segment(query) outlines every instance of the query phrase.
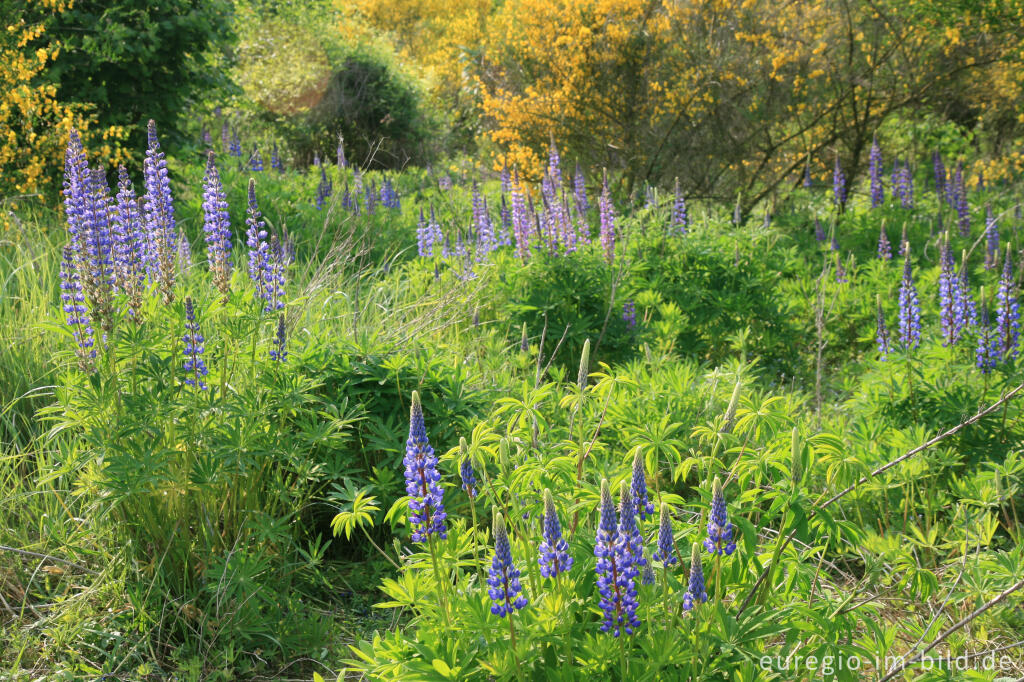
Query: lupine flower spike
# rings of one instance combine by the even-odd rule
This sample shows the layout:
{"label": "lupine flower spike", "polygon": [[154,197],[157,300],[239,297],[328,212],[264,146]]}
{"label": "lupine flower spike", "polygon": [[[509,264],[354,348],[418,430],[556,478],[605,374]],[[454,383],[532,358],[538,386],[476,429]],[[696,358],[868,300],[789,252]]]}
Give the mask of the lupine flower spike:
{"label": "lupine flower spike", "polygon": [[489,587],[489,595],[493,602],[491,613],[503,618],[526,606],[529,602],[522,593],[520,581],[520,572],[515,566],[512,560],[510,544],[503,515],[494,507],[494,530],[495,546],[487,583]]}
{"label": "lupine flower spike", "polygon": [[834,202],[837,207],[842,207],[846,201],[846,179],[840,164],[838,152],[836,153],[833,175],[833,196]]}
{"label": "lupine flower spike", "polygon": [[547,487],[544,491],[544,500],[543,539],[540,545],[538,562],[542,576],[554,578],[559,574],[568,571],[575,561],[568,555],[568,545],[562,534],[560,522],[551,492]]}
{"label": "lupine flower spike", "polygon": [[693,542],[691,553],[691,562],[687,592],[684,593],[682,607],[684,611],[689,611],[693,609],[695,604],[707,602],[708,596],[706,591],[699,545]]}
{"label": "lupine flower spike", "polygon": [[409,497],[409,521],[413,528],[411,537],[413,542],[426,542],[431,535],[437,535],[444,540],[447,536],[445,508],[443,502],[443,493],[439,484],[440,475],[437,469],[438,460],[427,438],[422,407],[418,392],[413,391],[410,412],[410,426],[404,459],[406,486],[406,490]]}
{"label": "lupine flower spike", "polygon": [[595,546],[597,584],[600,596],[600,606],[604,614],[601,632],[610,632],[618,638],[622,633],[631,634],[641,624],[635,613],[638,605],[635,580],[638,570],[631,565],[630,553],[618,530],[614,505],[607,480],[603,480],[601,486],[601,498],[599,524]]}
{"label": "lupine flower spike", "polygon": [[733,539],[734,529],[733,524],[728,521],[727,508],[720,479],[716,477],[713,482],[712,493],[711,509],[707,526],[708,537],[703,544],[709,553],[728,556],[732,554],[735,549],[735,543]]}
{"label": "lupine flower spike", "polygon": [[981,288],[980,319],[978,327],[978,338],[976,350],[976,365],[983,374],[988,374],[997,366],[999,359],[999,342],[998,333],[990,324],[988,309],[988,304],[986,300],[984,287]]}
{"label": "lupine flower spike", "polygon": [[631,491],[637,512],[641,521],[653,516],[654,510],[653,504],[649,501],[646,480],[644,459],[639,449],[636,450],[632,465],[632,470]]}
{"label": "lupine flower spike", "polygon": [[653,556],[655,560],[660,561],[666,566],[674,565],[678,560],[675,554],[675,543],[668,503],[663,502],[660,509],[659,528],[657,543],[658,547]]}
{"label": "lupine flower spike", "polygon": [[623,481],[620,490],[619,533],[630,554],[631,564],[638,567],[645,565],[646,561],[643,554],[644,543],[636,522],[636,507],[630,490],[625,481]]}
{"label": "lupine flower spike", "polygon": [[229,294],[232,265],[230,257],[231,243],[231,233],[229,213],[225,194],[215,162],[214,151],[209,151],[206,172],[204,177],[203,204],[204,222],[203,226],[207,248],[209,266],[215,288],[225,297]]}
{"label": "lupine flower spike", "polygon": [[607,172],[605,172],[603,178],[602,191],[598,201],[600,222],[600,238],[606,260],[610,263],[614,261],[615,243],[615,223],[614,210],[608,185]]}
{"label": "lupine flower spike", "polygon": [[278,319],[277,330],[273,342],[273,346],[269,352],[269,356],[272,361],[283,363],[287,361],[288,353],[286,349],[286,334],[285,317],[284,313],[280,313]]}
{"label": "lupine flower spike", "polygon": [[173,289],[176,275],[175,258],[177,242],[174,211],[165,156],[160,148],[154,121],[150,120],[148,124],[148,147],[143,165],[146,190],[144,204],[145,219],[148,234],[147,261],[150,266],[151,275],[154,275],[165,304],[171,303],[174,298]]}
{"label": "lupine flower spike", "polygon": [[462,458],[459,469],[462,490],[466,492],[471,499],[477,495],[477,481],[473,467],[471,458],[467,452]]}
{"label": "lupine flower spike", "polygon": [[208,370],[202,358],[205,350],[204,341],[196,315],[192,299],[187,296],[185,300],[186,331],[183,337],[184,347],[184,358],[183,369],[185,373],[184,383],[194,387],[198,390],[205,390],[208,388],[202,378],[208,374]]}
{"label": "lupine flower spike", "polygon": [[1011,250],[1007,248],[1003,270],[1000,278],[996,296],[997,304],[997,315],[996,324],[1000,356],[1004,361],[1016,358],[1019,352],[1020,319],[1019,304],[1016,296],[1011,257]]}
{"label": "lupine flower spike", "polygon": [[904,349],[916,349],[920,343],[921,331],[921,310],[917,292],[913,281],[910,260],[909,244],[906,248],[903,277],[899,292],[899,340]]}
{"label": "lupine flower spike", "polygon": [[882,160],[882,156],[880,148],[877,141],[877,137],[873,137],[869,155],[870,196],[872,209],[881,206],[884,202],[884,191],[881,180]]}
{"label": "lupine flower spike", "polygon": [[956,344],[966,323],[965,315],[961,301],[960,280],[956,274],[953,257],[948,244],[948,235],[944,233],[940,253],[940,273],[938,281],[940,304],[940,320],[944,346],[951,346]]}
{"label": "lupine flower spike", "polygon": [[887,236],[885,229],[885,224],[883,220],[880,227],[880,229],[877,252],[880,259],[887,261],[892,260],[892,251],[891,244]]}
{"label": "lupine flower spike", "polygon": [[876,341],[881,360],[885,361],[888,355],[892,352],[889,332],[887,328],[881,302],[881,295],[877,295],[877,316]]}

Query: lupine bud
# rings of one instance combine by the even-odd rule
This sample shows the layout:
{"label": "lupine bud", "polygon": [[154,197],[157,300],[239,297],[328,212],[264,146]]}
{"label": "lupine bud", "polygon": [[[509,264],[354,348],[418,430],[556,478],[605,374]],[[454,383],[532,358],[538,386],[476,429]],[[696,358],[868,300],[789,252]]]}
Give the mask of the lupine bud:
{"label": "lupine bud", "polygon": [[581,392],[585,389],[589,376],[590,352],[590,343],[589,338],[585,340],[581,356],[578,373],[577,382],[577,386]]}
{"label": "lupine bud", "polygon": [[684,594],[682,607],[684,611],[692,610],[695,604],[707,602],[708,596],[706,591],[699,547],[698,543],[693,543],[691,553],[691,561],[688,585],[687,591]]}
{"label": "lupine bud", "polygon": [[202,358],[205,350],[204,343],[204,338],[201,333],[200,326],[196,317],[193,303],[191,297],[186,297],[185,302],[186,330],[183,337],[184,349],[184,358],[183,369],[185,373],[184,383],[200,390],[208,389],[202,378],[208,374],[208,370]]}
{"label": "lupine bud", "polygon": [[912,277],[909,244],[906,248],[903,277],[899,293],[899,336],[900,342],[904,349],[916,349],[920,343],[921,329],[921,311],[917,292]]}
{"label": "lupine bud", "polygon": [[803,464],[802,455],[803,449],[798,427],[794,426],[791,435],[791,477],[795,486],[799,486],[803,476]]}
{"label": "lupine bud", "polygon": [[529,349],[526,325],[525,321],[522,326],[522,330],[520,348],[521,352],[527,352]]}
{"label": "lupine bud", "polygon": [[713,483],[711,509],[707,526],[708,537],[703,544],[709,553],[729,555],[735,550],[735,543],[733,539],[734,526],[728,520],[726,503],[720,479],[716,477]]}
{"label": "lupine bud", "polygon": [[474,471],[467,441],[463,436],[460,440],[460,476],[462,483],[462,488],[471,499],[476,496],[477,492],[476,488],[477,482]]}
{"label": "lupine bud", "polygon": [[268,353],[272,361],[283,363],[287,361],[288,354],[286,348],[286,334],[285,317],[284,313],[280,313],[278,319],[277,329],[275,337],[273,341],[273,346]]}
{"label": "lupine bud", "polygon": [[658,541],[657,539],[658,548],[653,555],[654,560],[661,561],[664,565],[669,566],[675,564],[678,560],[675,555],[675,546],[674,533],[672,527],[668,504],[662,501],[660,509]]}
{"label": "lupine bud", "polygon": [[724,423],[720,433],[730,433],[734,425],[742,383],[739,379],[737,379],[725,414]]}
{"label": "lupine bud", "polygon": [[542,576],[554,578],[559,574],[568,571],[574,563],[573,559],[569,556],[567,542],[562,536],[561,526],[557,512],[550,489],[544,488],[544,500],[543,539],[540,545],[538,562]]}
{"label": "lupine bud", "polygon": [[601,598],[599,604],[604,614],[601,632],[610,632],[617,638],[623,631],[630,635],[641,624],[635,613],[638,605],[635,579],[639,571],[631,564],[631,555],[627,545],[618,530],[614,505],[607,479],[601,483],[601,498],[599,522],[594,552],[596,557],[597,586]]}
{"label": "lupine bud", "polygon": [[633,458],[632,469],[631,492],[634,501],[635,507],[641,521],[646,520],[648,516],[652,516],[654,511],[653,505],[649,500],[645,472],[645,466],[644,459],[638,447]]}
{"label": "lupine bud", "polygon": [[488,593],[493,602],[490,610],[493,614],[503,618],[525,607],[528,603],[527,599],[521,594],[520,573],[512,561],[511,549],[504,518],[495,506],[493,512],[494,518],[493,527],[495,547],[487,583],[489,587]]}
{"label": "lupine bud", "polygon": [[427,438],[423,412],[418,392],[413,391],[410,412],[410,426],[404,459],[406,486],[406,491],[409,496],[409,521],[413,529],[411,539],[415,542],[426,542],[434,533],[444,540],[447,536],[445,508],[443,502],[443,493],[439,484],[440,474],[437,469],[438,460]]}

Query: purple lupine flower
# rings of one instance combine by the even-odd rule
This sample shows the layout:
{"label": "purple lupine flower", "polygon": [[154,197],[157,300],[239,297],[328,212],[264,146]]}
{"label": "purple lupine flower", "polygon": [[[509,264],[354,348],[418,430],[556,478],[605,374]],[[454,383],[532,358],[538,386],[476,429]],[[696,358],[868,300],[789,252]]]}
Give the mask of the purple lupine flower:
{"label": "purple lupine flower", "polygon": [[684,611],[689,611],[693,609],[696,604],[707,602],[708,596],[706,591],[699,546],[697,543],[693,543],[691,553],[691,563],[687,590],[684,594],[682,607]]}
{"label": "purple lupine flower", "polygon": [[566,572],[572,567],[574,560],[568,553],[568,545],[562,534],[560,522],[551,492],[547,487],[544,491],[544,503],[545,507],[542,534],[543,539],[539,547],[539,555],[538,562],[542,577],[555,578],[558,574]]}
{"label": "purple lupine flower", "polygon": [[1016,295],[1012,269],[1011,250],[1007,249],[1002,274],[1000,278],[996,296],[997,304],[996,332],[998,336],[998,347],[1001,358],[1005,360],[1014,359],[1018,356],[1019,350],[1020,320],[1019,304]]}
{"label": "purple lupine flower", "polygon": [[275,142],[272,147],[270,161],[270,167],[280,172],[284,173],[284,167],[279,154],[278,148]]}
{"label": "purple lupine flower", "polygon": [[272,361],[283,363],[287,361],[288,353],[286,347],[287,338],[286,333],[285,317],[284,313],[279,313],[278,322],[275,336],[273,340],[273,344],[269,352],[269,356]]}
{"label": "purple lupine flower", "polygon": [[208,374],[208,370],[202,358],[205,349],[204,344],[204,338],[201,332],[191,297],[186,297],[185,302],[185,333],[182,338],[184,345],[184,357],[183,368],[185,375],[183,382],[199,390],[206,390],[207,386],[203,380]]}
{"label": "purple lupine flower", "polygon": [[232,133],[232,135],[229,147],[229,155],[235,157],[242,158],[242,147],[240,137],[236,128]]}
{"label": "purple lupine flower", "polygon": [[888,261],[892,259],[892,251],[891,244],[887,236],[885,228],[884,220],[880,226],[880,230],[877,250],[879,258]]}
{"label": "purple lupine flower", "polygon": [[324,165],[320,165],[320,178],[316,192],[315,204],[318,210],[322,210],[325,200],[333,194],[333,183],[328,179]]}
{"label": "purple lupine flower", "polygon": [[501,246],[510,246],[512,243],[512,213],[506,201],[504,192],[501,197],[501,203],[499,212],[500,218],[500,229],[497,237]]}
{"label": "purple lupine flower", "polygon": [[678,229],[679,233],[684,235],[687,234],[689,225],[687,209],[684,196],[681,191],[678,178],[675,178],[674,191],[674,197],[672,215],[672,223],[674,227]]}
{"label": "purple lupine flower", "polygon": [[265,312],[271,312],[282,309],[284,305],[284,291],[285,277],[284,273],[286,256],[284,247],[276,235],[270,237],[270,277],[267,283],[267,292],[270,296],[264,309]]}
{"label": "purple lupine flower", "polygon": [[603,178],[602,191],[598,201],[600,220],[600,238],[606,260],[610,263],[614,262],[615,240],[615,220],[614,211],[607,179],[606,171]]}
{"label": "purple lupine flower", "polygon": [[837,207],[841,207],[845,204],[847,196],[846,178],[840,165],[840,159],[837,151],[833,173],[833,197],[834,203]]}
{"label": "purple lupine flower", "polygon": [[904,162],[899,171],[898,186],[901,207],[907,209],[912,209],[914,204],[913,176],[908,162]]}
{"label": "purple lupine flower", "polygon": [[877,141],[877,136],[873,136],[872,143],[869,154],[869,167],[871,208],[876,208],[880,206],[884,203],[884,190],[881,178],[881,172],[883,163],[881,150]]}
{"label": "purple lupine flower", "polygon": [[637,326],[635,304],[631,299],[623,303],[622,318],[628,329],[633,329]]}
{"label": "purple lupine flower", "polygon": [[80,370],[90,372],[94,369],[93,361],[97,354],[94,345],[94,333],[85,303],[85,298],[81,283],[81,277],[77,267],[74,247],[70,243],[63,248],[63,257],[60,269],[60,279],[61,299],[67,325],[71,328],[75,341],[75,350]]}
{"label": "purple lupine flower", "polygon": [[439,484],[440,474],[437,470],[438,460],[427,438],[424,417],[419,395],[417,391],[413,391],[410,413],[410,426],[404,459],[406,490],[409,497],[409,521],[413,528],[411,538],[413,542],[426,542],[431,535],[437,535],[442,539],[447,539],[446,522],[446,514],[443,502],[443,493]]}
{"label": "purple lupine flower", "polygon": [[908,244],[905,255],[903,276],[899,293],[899,337],[901,345],[904,349],[916,349],[920,343],[921,329],[921,311],[917,292],[912,277],[910,258],[910,250]]}
{"label": "purple lupine flower", "polygon": [[1000,236],[997,222],[992,210],[991,205],[986,205],[986,221],[985,226],[986,248],[986,256],[984,266],[986,270],[991,270],[997,266],[998,253],[1000,242]]}
{"label": "purple lupine flower", "polygon": [[838,252],[840,250],[840,246],[835,232],[833,232],[830,243],[830,250],[834,252]]}
{"label": "purple lupine flower", "polygon": [[516,255],[525,262],[529,254],[530,242],[529,234],[530,230],[529,218],[527,212],[524,189],[516,169],[514,173],[514,180],[511,193],[512,213],[512,222],[516,245]]}
{"label": "purple lupine flower", "polygon": [[981,289],[980,320],[978,327],[978,339],[976,349],[976,366],[984,374],[990,373],[998,364],[1000,357],[999,347],[1000,343],[998,331],[990,325],[987,302],[984,295],[984,288]]}
{"label": "purple lupine flower", "polygon": [[956,274],[954,260],[948,245],[948,236],[943,239],[940,254],[940,272],[938,283],[940,302],[940,320],[944,346],[952,346],[958,342],[966,322],[961,301],[960,281]]}
{"label": "purple lupine flower", "polygon": [[552,137],[549,148],[549,159],[547,171],[552,181],[555,192],[562,186],[562,179],[560,165],[560,156],[556,145]]}
{"label": "purple lupine flower", "polygon": [[178,271],[183,273],[190,269],[192,265],[191,246],[185,233],[183,231],[178,234],[178,240],[176,252],[176,263]]}
{"label": "purple lupine flower", "polygon": [[599,604],[604,613],[601,632],[612,632],[614,637],[619,637],[623,631],[630,635],[641,624],[635,613],[638,605],[635,581],[638,571],[631,563],[631,556],[627,545],[618,530],[615,509],[607,479],[601,483],[601,500],[599,522],[594,552],[596,557],[597,586],[601,598]]}
{"label": "purple lupine flower", "polygon": [[653,556],[654,560],[662,562],[666,567],[675,564],[678,560],[675,554],[675,541],[671,521],[668,504],[663,501],[660,508],[659,530],[657,543],[658,547]]}
{"label": "purple lupine flower", "polygon": [[509,193],[511,188],[511,181],[509,168],[506,159],[503,163],[500,173],[500,181],[501,191],[503,195]]}
{"label": "purple lupine flower", "polygon": [[459,471],[462,484],[461,487],[471,499],[475,497],[477,493],[477,481],[470,456],[466,455],[461,461]]}
{"label": "purple lupine flower", "polygon": [[417,244],[419,257],[427,257],[432,256],[432,245],[426,223],[423,209],[421,206],[417,226]]}
{"label": "purple lupine flower", "polygon": [[377,195],[376,184],[375,180],[371,180],[370,184],[365,189],[365,208],[367,215],[374,215],[376,211]]}
{"label": "purple lupine flower", "polygon": [[391,179],[386,177],[383,181],[380,194],[381,194],[381,201],[382,205],[389,209],[396,210],[400,209],[400,199],[397,192],[395,190]]}
{"label": "purple lupine flower", "polygon": [[259,172],[264,170],[262,158],[257,146],[253,144],[253,150],[250,156],[249,165],[250,170]]}
{"label": "purple lupine flower", "polygon": [[93,319],[97,321],[101,329],[109,334],[113,329],[113,301],[115,282],[114,257],[114,236],[112,232],[112,224],[116,216],[116,208],[103,172],[100,168],[90,170],[85,166],[82,182],[85,192],[86,219],[80,253],[84,260],[80,263],[83,289],[89,304]]}
{"label": "purple lupine flower", "polygon": [[489,587],[488,594],[493,602],[491,613],[503,618],[526,606],[528,601],[522,591],[520,580],[520,571],[515,567],[511,555],[511,549],[503,515],[495,509],[493,527],[495,546],[487,583]]}
{"label": "purple lupine flower", "polygon": [[704,543],[704,547],[709,553],[728,556],[732,554],[736,547],[733,539],[734,531],[734,525],[728,521],[727,508],[720,479],[716,477],[713,482],[711,508],[706,528],[708,535]]}
{"label": "purple lupine flower", "polygon": [[476,231],[478,243],[479,257],[481,258],[494,249],[494,239],[490,221],[484,200],[480,192],[478,184],[474,181],[472,187],[471,203],[472,207],[472,226]]}
{"label": "purple lupine flower", "polygon": [[576,205],[578,212],[582,214],[586,212],[589,208],[589,202],[586,190],[585,177],[578,161],[575,163],[575,171],[573,181],[573,192]]}
{"label": "purple lupine flower", "polygon": [[339,133],[338,138],[338,142],[336,156],[339,169],[345,169],[349,166],[344,149],[344,142],[342,134]]}
{"label": "purple lupine flower", "polygon": [[632,467],[631,492],[635,505],[636,510],[641,521],[646,520],[648,516],[653,516],[654,510],[653,504],[649,500],[646,481],[644,460],[638,448],[634,456]]}
{"label": "purple lupine flower", "polygon": [[623,481],[620,488],[619,534],[629,551],[632,565],[638,567],[645,565],[646,561],[643,555],[643,538],[638,528],[636,517],[638,512],[628,485]]}
{"label": "purple lupine flower", "polygon": [[265,310],[269,312],[274,309],[269,303],[275,299],[276,287],[273,279],[274,275],[270,245],[268,241],[268,232],[257,203],[254,179],[250,179],[248,188],[247,225],[247,245],[249,249],[249,276],[256,289],[256,297],[267,302]]}
{"label": "purple lupine flower", "polygon": [[229,295],[232,264],[230,256],[232,235],[226,195],[215,162],[215,155],[211,150],[208,155],[206,170],[203,181],[203,206],[204,222],[203,226],[207,248],[208,261],[214,286],[225,298]]}
{"label": "purple lupine flower", "polygon": [[966,251],[963,251],[961,266],[958,274],[959,286],[959,299],[957,303],[958,313],[964,321],[965,325],[973,327],[978,325],[978,317],[977,308],[971,292],[969,281],[967,263]]}
{"label": "purple lupine flower", "polygon": [[828,238],[821,223],[819,219],[816,216],[814,220],[815,233],[815,237],[816,241],[821,242],[825,241]]}
{"label": "purple lupine flower", "polygon": [[151,276],[157,283],[165,304],[170,304],[174,298],[173,289],[176,274],[175,257],[177,243],[175,218],[166,161],[157,138],[155,122],[150,120],[148,124],[148,147],[143,165],[146,191],[144,203],[145,219],[148,236],[148,245],[146,250],[147,264]]}
{"label": "purple lupine flower", "polygon": [[881,302],[881,296],[878,294],[877,301],[876,343],[880,356],[880,360],[885,361],[890,353],[892,352],[889,332],[887,328]]}
{"label": "purple lupine flower", "polygon": [[946,181],[947,173],[940,153],[936,148],[932,155],[935,190],[940,199],[944,196],[946,188]]}
{"label": "purple lupine flower", "polygon": [[123,165],[119,167],[118,192],[116,198],[116,210],[114,214],[114,247],[115,278],[118,288],[127,296],[129,316],[136,322],[141,322],[142,301],[145,288],[145,268],[143,260],[144,236],[142,226],[139,203],[126,169]]}
{"label": "purple lupine flower", "polygon": [[970,233],[970,215],[966,189],[964,182],[962,162],[959,162],[954,175],[953,189],[954,207],[957,213],[957,220],[960,233],[962,237],[968,237]]}

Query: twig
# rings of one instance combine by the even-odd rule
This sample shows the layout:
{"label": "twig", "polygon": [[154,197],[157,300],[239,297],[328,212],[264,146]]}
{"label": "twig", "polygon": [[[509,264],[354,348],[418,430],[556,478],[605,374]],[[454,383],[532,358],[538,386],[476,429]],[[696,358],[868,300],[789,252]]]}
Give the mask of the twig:
{"label": "twig", "polygon": [[0,551],[6,551],[28,557],[37,558],[64,564],[86,573],[93,575],[98,575],[100,573],[69,560],[59,557],[11,547],[0,545]]}

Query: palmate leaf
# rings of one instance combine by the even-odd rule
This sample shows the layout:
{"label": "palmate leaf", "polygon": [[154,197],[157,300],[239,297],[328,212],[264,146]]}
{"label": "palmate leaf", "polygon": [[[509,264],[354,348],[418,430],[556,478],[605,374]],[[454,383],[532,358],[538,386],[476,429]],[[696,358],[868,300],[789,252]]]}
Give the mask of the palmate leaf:
{"label": "palmate leaf", "polygon": [[344,532],[347,540],[351,538],[352,531],[357,528],[373,527],[375,515],[379,510],[375,497],[366,495],[365,491],[359,491],[355,496],[348,509],[344,509],[335,516],[331,522],[332,530],[336,536]]}

